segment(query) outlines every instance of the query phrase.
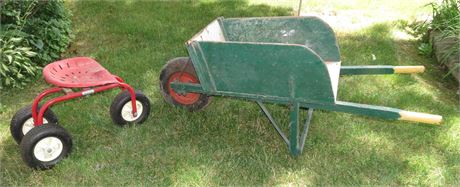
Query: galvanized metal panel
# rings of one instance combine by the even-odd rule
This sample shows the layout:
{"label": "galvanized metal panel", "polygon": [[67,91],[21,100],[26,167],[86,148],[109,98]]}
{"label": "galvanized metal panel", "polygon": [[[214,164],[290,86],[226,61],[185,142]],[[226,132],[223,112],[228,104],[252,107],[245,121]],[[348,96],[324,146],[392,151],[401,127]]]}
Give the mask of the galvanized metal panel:
{"label": "galvanized metal panel", "polygon": [[190,39],[188,43],[192,41],[225,41],[224,33],[221,24],[222,26],[221,20],[224,18],[219,18],[215,20],[214,20],[198,33],[193,36],[192,39]]}

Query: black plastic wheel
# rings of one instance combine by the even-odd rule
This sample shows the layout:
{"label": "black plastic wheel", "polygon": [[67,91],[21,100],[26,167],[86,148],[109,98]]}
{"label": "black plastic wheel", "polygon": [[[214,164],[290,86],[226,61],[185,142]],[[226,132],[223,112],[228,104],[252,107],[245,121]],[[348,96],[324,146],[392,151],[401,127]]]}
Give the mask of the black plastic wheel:
{"label": "black plastic wheel", "polygon": [[148,98],[140,91],[136,91],[136,105],[138,114],[135,118],[130,111],[132,111],[131,96],[127,90],[126,90],[117,95],[112,103],[110,109],[110,114],[113,122],[121,126],[128,124],[139,124],[143,122],[148,118],[150,111],[150,102]]}
{"label": "black plastic wheel", "polygon": [[199,80],[197,76],[193,65],[190,58],[186,57],[179,57],[168,61],[166,65],[164,65],[160,74],[160,89],[164,99],[166,102],[172,105],[186,108],[190,111],[196,111],[200,110],[204,108],[210,103],[211,97],[204,94],[194,93],[189,93],[183,94],[175,92],[170,86],[170,83],[176,81],[188,83],[199,83]]}
{"label": "black plastic wheel", "polygon": [[[32,105],[31,105],[24,107],[17,111],[15,115],[13,117],[10,123],[10,130],[11,134],[15,141],[19,144],[21,141],[24,135],[34,127],[34,122],[32,116]],[[52,123],[57,124],[58,120],[56,116],[52,110],[48,108],[44,114],[44,119],[43,123],[45,124],[48,123]],[[38,111],[37,109],[38,112],[41,106],[38,106]]]}
{"label": "black plastic wheel", "polygon": [[37,169],[50,169],[59,162],[69,155],[72,149],[72,140],[70,134],[62,127],[56,124],[49,124],[36,127],[30,130],[23,138],[20,144],[21,155],[24,161],[29,167]]}

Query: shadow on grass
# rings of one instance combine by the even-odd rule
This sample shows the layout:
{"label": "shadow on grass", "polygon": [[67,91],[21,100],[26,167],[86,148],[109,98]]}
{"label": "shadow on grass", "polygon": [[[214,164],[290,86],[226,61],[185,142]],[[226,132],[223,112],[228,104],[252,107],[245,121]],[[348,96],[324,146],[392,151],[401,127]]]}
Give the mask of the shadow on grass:
{"label": "shadow on grass", "polygon": [[[249,5],[243,1],[207,2],[188,1],[184,2],[116,1],[76,1],[69,4],[74,12],[76,38],[66,56],[93,56],[113,73],[122,77],[136,88],[144,91],[153,102],[151,116],[143,125],[129,128],[114,127],[106,111],[115,92],[106,93],[59,106],[55,110],[61,122],[73,136],[75,147],[73,154],[53,170],[36,172],[26,167],[21,160],[17,146],[9,135],[6,122],[20,106],[14,104],[32,102],[32,88],[19,93],[11,92],[2,94],[1,102],[9,112],[1,113],[2,127],[1,182],[11,185],[140,185],[213,185],[334,184],[339,185],[378,184],[449,184],[458,179],[458,162],[453,160],[460,155],[450,136],[443,138],[443,134],[455,134],[455,121],[459,122],[453,92],[437,84],[441,80],[436,77],[436,71],[423,75],[400,75],[341,77],[339,99],[355,102],[411,109],[442,114],[449,120],[444,126],[436,128],[333,112],[315,111],[303,155],[297,158],[290,157],[286,147],[255,104],[228,98],[214,98],[213,103],[203,111],[192,113],[172,107],[163,102],[159,93],[157,77],[162,66],[171,58],[187,55],[184,43],[216,17],[277,16],[289,14],[290,10],[262,5]],[[339,40],[344,65],[359,64],[390,64],[395,65],[418,64],[417,58],[409,55],[417,52],[397,47],[409,41],[395,41],[391,35],[391,24],[379,24],[356,33],[340,35]],[[283,106],[269,106],[286,131],[288,115]],[[445,178],[433,178],[438,168]],[[425,59],[422,64],[431,67]],[[372,53],[377,59],[372,62]]]}
{"label": "shadow on grass", "polygon": [[[392,32],[398,22],[393,22],[374,25],[360,32],[347,34],[339,37],[339,41],[342,53],[343,65],[424,65],[428,71],[422,74],[406,75],[354,76],[342,77],[339,92],[339,99],[349,101],[393,107],[420,112],[438,114],[443,116],[442,126],[416,125],[405,122],[395,122],[390,128],[389,124],[382,126],[372,120],[368,125],[364,125],[359,128],[372,136],[376,135],[387,140],[388,144],[384,147],[389,148],[387,154],[380,154],[383,158],[388,157],[393,158],[400,173],[394,178],[401,183],[410,184],[452,184],[459,180],[457,168],[460,164],[456,159],[460,157],[460,149],[456,148],[452,151],[452,147],[460,147],[458,140],[453,134],[458,134],[458,125],[460,120],[458,106],[459,101],[455,92],[457,85],[455,81],[443,79],[443,73],[440,67],[431,59],[427,59],[417,55],[416,41],[396,39]],[[356,140],[362,140],[359,136],[355,136]],[[373,147],[382,150],[381,148]]]}

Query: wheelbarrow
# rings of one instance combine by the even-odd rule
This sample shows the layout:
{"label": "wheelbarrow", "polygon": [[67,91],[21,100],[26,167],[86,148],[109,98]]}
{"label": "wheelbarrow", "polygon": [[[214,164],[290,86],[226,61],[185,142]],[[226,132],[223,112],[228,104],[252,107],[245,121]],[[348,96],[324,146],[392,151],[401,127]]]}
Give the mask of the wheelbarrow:
{"label": "wheelbarrow", "polygon": [[[303,149],[312,115],[314,109],[344,112],[382,118],[392,120],[404,120],[432,124],[439,124],[443,116],[408,111],[392,108],[347,102],[337,100],[337,92],[340,75],[366,75],[408,73],[419,73],[424,71],[424,66],[341,66],[339,49],[335,35],[330,26],[317,17],[273,17],[251,18],[221,18],[213,21],[206,27],[185,43],[190,57],[173,58],[163,68],[160,75],[160,89],[165,101],[175,106],[185,107],[192,112],[203,108],[209,104],[211,96],[219,96],[234,97],[254,101],[258,104],[270,122],[287,145],[293,157],[299,155]],[[284,134],[263,103],[272,103],[286,105],[290,108],[289,136]],[[301,130],[299,123],[299,109],[306,109],[308,115]]]}
{"label": "wheelbarrow", "polygon": [[[21,109],[13,116],[10,126],[10,130],[13,138],[20,145],[21,153],[23,159],[29,167],[40,169],[49,169],[68,156],[72,149],[72,139],[69,133],[62,127],[58,123],[58,119],[50,107],[57,103],[73,99],[116,88],[121,88],[122,92],[115,97],[110,107],[110,115],[114,123],[122,126],[135,123],[142,123],[147,119],[150,109],[150,101],[142,92],[136,91],[119,77],[109,72],[93,59],[86,57],[75,57],[54,62],[44,67],[43,72],[45,80],[49,83],[55,85],[55,87],[47,89],[39,94],[34,100],[32,105],[27,106]],[[65,93],[63,95],[50,99],[42,105],[38,104],[46,97],[59,92]]]}

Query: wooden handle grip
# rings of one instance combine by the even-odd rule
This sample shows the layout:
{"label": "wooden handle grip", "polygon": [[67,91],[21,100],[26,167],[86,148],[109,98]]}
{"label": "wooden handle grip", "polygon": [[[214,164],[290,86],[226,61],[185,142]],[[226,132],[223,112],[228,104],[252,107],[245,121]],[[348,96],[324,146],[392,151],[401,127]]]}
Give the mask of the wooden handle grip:
{"label": "wooden handle grip", "polygon": [[399,120],[404,120],[418,122],[430,124],[440,124],[442,120],[442,116],[438,115],[429,114],[423,113],[414,112],[406,111],[401,111],[400,113],[399,111],[400,116]]}
{"label": "wooden handle grip", "polygon": [[424,72],[425,68],[424,66],[394,66],[393,71],[394,69],[394,73],[420,73]]}

